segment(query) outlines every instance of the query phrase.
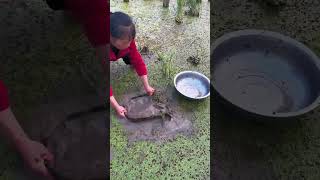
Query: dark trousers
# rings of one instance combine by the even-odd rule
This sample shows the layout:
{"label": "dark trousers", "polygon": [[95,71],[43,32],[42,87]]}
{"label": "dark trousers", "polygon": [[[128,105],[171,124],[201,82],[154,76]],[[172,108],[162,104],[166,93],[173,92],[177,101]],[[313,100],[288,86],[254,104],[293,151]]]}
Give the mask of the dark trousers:
{"label": "dark trousers", "polygon": [[131,63],[130,62],[130,58],[128,56],[124,56],[126,57],[123,57],[123,62],[124,60],[125,64],[130,65]]}

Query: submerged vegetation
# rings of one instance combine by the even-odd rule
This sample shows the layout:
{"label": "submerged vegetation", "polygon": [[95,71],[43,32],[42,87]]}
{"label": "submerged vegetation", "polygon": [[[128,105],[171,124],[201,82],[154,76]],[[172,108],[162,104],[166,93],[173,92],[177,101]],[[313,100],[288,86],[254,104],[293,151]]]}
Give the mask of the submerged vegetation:
{"label": "submerged vegetation", "polygon": [[186,10],[185,14],[192,16],[198,16],[200,15],[201,1],[202,0],[186,0],[186,5],[188,9]]}
{"label": "submerged vegetation", "polygon": [[199,17],[201,8],[201,0],[177,0],[177,5],[176,16],[175,21],[179,24],[183,22],[183,15],[195,16]]}
{"label": "submerged vegetation", "polygon": [[175,21],[179,24],[183,22],[183,13],[185,2],[185,0],[177,0],[177,10],[176,14]]}
{"label": "submerged vegetation", "polygon": [[172,78],[175,72],[175,69],[173,63],[173,59],[175,56],[175,52],[171,52],[168,54],[160,52],[159,54],[158,52],[158,60],[161,61],[162,65],[162,71],[166,79],[168,79],[168,80]]}

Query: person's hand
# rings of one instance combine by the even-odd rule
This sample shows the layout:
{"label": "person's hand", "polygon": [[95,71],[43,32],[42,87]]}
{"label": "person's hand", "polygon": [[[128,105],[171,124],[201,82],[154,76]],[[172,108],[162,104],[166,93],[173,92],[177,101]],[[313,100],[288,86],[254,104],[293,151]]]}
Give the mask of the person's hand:
{"label": "person's hand", "polygon": [[150,96],[152,96],[154,94],[155,90],[154,88],[150,86],[146,86],[145,89],[146,93]]}
{"label": "person's hand", "polygon": [[116,107],[117,114],[121,117],[125,117],[125,115],[127,112],[127,111],[124,107],[119,105],[120,106]]}
{"label": "person's hand", "polygon": [[50,180],[54,180],[53,176],[50,174],[46,166],[44,165],[47,163],[52,163],[54,158],[53,156],[45,146],[38,142],[28,139],[23,142],[19,148],[19,150],[23,159],[28,167],[35,173],[43,179]]}

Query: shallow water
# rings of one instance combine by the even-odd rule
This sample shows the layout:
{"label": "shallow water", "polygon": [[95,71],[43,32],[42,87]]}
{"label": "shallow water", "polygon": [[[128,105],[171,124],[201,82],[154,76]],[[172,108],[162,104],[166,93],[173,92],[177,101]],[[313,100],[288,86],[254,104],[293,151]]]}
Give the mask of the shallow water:
{"label": "shallow water", "polygon": [[200,80],[193,78],[184,78],[177,82],[177,89],[183,94],[189,97],[194,98],[201,97],[205,95],[206,95],[207,91],[206,88]]}
{"label": "shallow water", "polygon": [[[277,54],[271,53],[265,56],[264,52],[256,51],[249,52],[237,53],[230,56],[227,61],[223,61],[215,66],[215,70],[214,74],[216,86],[222,94],[237,105],[244,108],[261,113],[284,112],[290,112],[301,108],[308,104],[308,86],[306,86],[303,76],[295,67],[282,57]],[[254,63],[254,61],[259,61],[259,63]]]}
{"label": "shallow water", "polygon": [[[184,22],[179,25],[175,23],[176,2],[172,0],[168,9],[162,8],[162,1],[151,1],[139,0],[131,1],[128,3],[123,3],[123,1],[117,0],[110,0],[111,12],[119,11],[123,11],[132,16],[135,22],[137,30],[137,40],[138,46],[148,46],[153,53],[158,52],[166,52],[164,53],[176,52],[176,56],[174,59],[174,65],[179,69],[199,70],[207,76],[210,75],[209,71],[210,35],[210,28],[209,24],[210,20],[210,2],[206,1],[203,1],[200,13],[200,17],[194,17],[184,16]],[[187,58],[192,55],[197,55],[197,52],[202,59],[199,65],[195,67],[190,63],[186,63]],[[117,67],[111,65],[111,73],[112,69]]]}

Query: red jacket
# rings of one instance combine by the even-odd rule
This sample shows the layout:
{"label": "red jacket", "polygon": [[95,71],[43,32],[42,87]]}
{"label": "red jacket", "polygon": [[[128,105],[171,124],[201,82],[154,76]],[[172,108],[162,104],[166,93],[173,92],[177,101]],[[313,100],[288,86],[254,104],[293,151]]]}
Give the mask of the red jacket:
{"label": "red jacket", "polygon": [[7,89],[2,81],[0,79],[0,111],[2,111],[8,108],[9,106],[8,90]]}
{"label": "red jacket", "polygon": [[[110,61],[115,61],[126,56],[128,56],[130,60],[130,64],[134,67],[139,77],[140,76],[147,75],[147,69],[145,64],[143,60],[141,55],[137,49],[135,42],[133,39],[129,47],[126,49],[119,51],[118,55],[116,57],[116,54],[110,49],[109,53]],[[114,95],[113,94],[111,86],[110,89],[110,96]]]}
{"label": "red jacket", "polygon": [[70,10],[71,12],[76,18],[83,26],[86,35],[92,46],[95,47],[108,44],[110,37],[110,26],[109,28],[110,20],[110,11],[109,0],[65,0],[66,9]]}

